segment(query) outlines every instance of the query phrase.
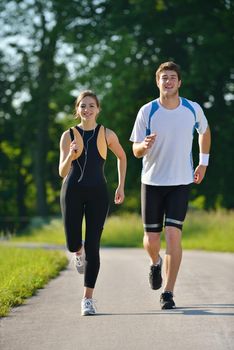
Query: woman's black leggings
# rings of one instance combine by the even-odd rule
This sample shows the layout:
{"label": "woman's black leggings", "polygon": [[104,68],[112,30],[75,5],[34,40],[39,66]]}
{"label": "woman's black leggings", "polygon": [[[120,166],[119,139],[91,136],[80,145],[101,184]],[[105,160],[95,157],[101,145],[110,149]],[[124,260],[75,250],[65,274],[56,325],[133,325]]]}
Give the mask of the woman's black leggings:
{"label": "woman's black leggings", "polygon": [[106,184],[97,186],[80,186],[75,183],[75,185],[69,184],[70,181],[65,181],[61,190],[61,206],[68,250],[71,252],[76,252],[82,247],[82,225],[83,217],[85,217],[85,225],[86,229],[85,236],[85,245],[86,263],[84,279],[84,283],[85,287],[94,288],[100,267],[100,259],[99,252],[101,235],[103,230],[104,223],[108,212],[109,204],[108,194]]}

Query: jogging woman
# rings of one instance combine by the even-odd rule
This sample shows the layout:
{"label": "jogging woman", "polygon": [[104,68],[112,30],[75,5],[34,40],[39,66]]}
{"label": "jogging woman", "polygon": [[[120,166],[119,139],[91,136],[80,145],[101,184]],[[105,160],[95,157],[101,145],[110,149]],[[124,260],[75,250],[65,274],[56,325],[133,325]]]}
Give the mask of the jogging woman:
{"label": "jogging woman", "polygon": [[[118,186],[115,192],[115,196],[114,200],[115,204],[121,204],[124,200],[124,187],[126,171],[126,156],[116,134],[111,130],[97,123],[97,117],[100,111],[100,105],[97,96],[91,91],[87,90],[82,92],[77,98],[75,106],[75,117],[80,119],[80,123],[62,134],[60,142],[60,155],[59,172],[60,176],[64,178],[61,191],[61,207],[65,231],[68,250],[73,253],[77,271],[84,274],[84,291],[83,298],[81,302],[81,315],[91,315],[96,313],[96,310],[93,299],[93,293],[100,266],[100,259],[99,254],[101,234],[102,234],[104,223],[108,213],[109,203],[104,167],[108,148],[116,155],[117,159],[118,181]],[[85,228],[86,226],[84,241],[82,241],[82,223],[85,216]]]}

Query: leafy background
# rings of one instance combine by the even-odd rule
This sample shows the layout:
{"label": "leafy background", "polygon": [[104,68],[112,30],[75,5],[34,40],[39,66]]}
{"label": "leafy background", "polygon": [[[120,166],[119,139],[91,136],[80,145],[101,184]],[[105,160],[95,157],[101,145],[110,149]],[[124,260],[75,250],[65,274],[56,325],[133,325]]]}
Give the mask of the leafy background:
{"label": "leafy background", "polygon": [[[141,161],[133,158],[129,138],[137,112],[140,106],[158,96],[154,78],[157,67],[162,61],[173,60],[182,67],[182,85],[180,94],[201,104],[209,121],[212,133],[211,159],[206,178],[202,185],[193,187],[190,205],[205,209],[234,208],[233,168],[234,150],[233,138],[234,124],[234,53],[233,48],[234,28],[233,24],[234,2],[227,0],[170,0],[69,0],[2,0],[0,4],[0,142],[0,230],[4,232],[22,228],[33,216],[46,217],[60,215],[59,196],[61,181],[58,176],[59,140],[63,131],[75,123],[73,116],[75,98],[82,89],[92,88],[101,99],[102,111],[98,121],[116,132],[128,156],[128,168],[126,188],[126,201],[122,210],[139,213],[139,193]],[[106,166],[109,190],[113,194],[117,181],[115,157],[110,153]],[[196,163],[198,150],[195,137],[194,158]],[[117,209],[112,205],[111,213]]]}

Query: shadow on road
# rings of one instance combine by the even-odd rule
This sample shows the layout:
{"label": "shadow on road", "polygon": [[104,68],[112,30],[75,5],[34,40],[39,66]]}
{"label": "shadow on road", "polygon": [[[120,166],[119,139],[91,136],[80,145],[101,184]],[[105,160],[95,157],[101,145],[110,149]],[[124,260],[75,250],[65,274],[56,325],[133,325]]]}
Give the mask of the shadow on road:
{"label": "shadow on road", "polygon": [[[224,309],[232,311],[233,308],[234,310],[234,304],[204,304],[200,305],[196,305],[185,307],[177,307],[176,309],[168,310],[163,310],[143,312],[137,312],[115,313],[99,313],[95,315],[98,316],[127,316],[125,315],[134,316],[144,316],[149,315],[147,316],[158,315],[174,315],[197,316],[230,316],[228,317],[234,316],[234,312],[224,312],[223,308]],[[221,309],[219,313],[217,309]]]}

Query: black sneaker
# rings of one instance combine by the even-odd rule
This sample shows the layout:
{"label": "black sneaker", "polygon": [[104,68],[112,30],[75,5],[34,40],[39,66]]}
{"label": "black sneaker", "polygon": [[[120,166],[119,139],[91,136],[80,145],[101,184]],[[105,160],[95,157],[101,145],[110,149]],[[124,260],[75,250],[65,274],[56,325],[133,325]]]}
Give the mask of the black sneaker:
{"label": "black sneaker", "polygon": [[175,303],[173,299],[173,293],[169,291],[165,291],[167,292],[162,293],[160,299],[161,309],[172,309],[176,308]]}
{"label": "black sneaker", "polygon": [[160,256],[160,260],[159,264],[150,266],[149,281],[150,286],[153,290],[157,290],[157,289],[161,288],[162,284],[162,278],[161,274],[162,264],[162,259]]}

